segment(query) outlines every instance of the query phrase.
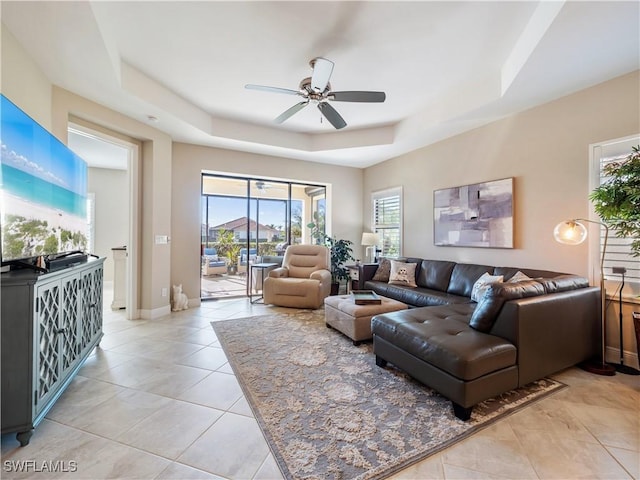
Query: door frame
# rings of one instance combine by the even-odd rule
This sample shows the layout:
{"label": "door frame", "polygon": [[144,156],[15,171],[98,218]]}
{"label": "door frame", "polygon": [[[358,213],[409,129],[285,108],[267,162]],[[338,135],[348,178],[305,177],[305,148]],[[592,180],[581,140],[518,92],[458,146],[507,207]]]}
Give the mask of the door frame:
{"label": "door frame", "polygon": [[127,260],[126,279],[127,284],[126,293],[126,306],[125,310],[127,319],[140,319],[139,288],[139,277],[140,273],[139,264],[140,228],[140,162],[141,146],[136,140],[128,138],[77,118],[73,118],[68,121],[67,129],[76,131],[87,137],[117,145],[128,150],[127,166],[128,182],[129,209],[127,222],[128,228]]}
{"label": "door frame", "polygon": [[[287,237],[287,242],[291,242],[291,231],[292,211],[291,213],[292,187],[295,185],[301,185],[307,187],[323,188],[325,197],[325,227],[326,233],[330,232],[330,199],[331,185],[318,182],[311,182],[304,180],[300,180],[258,176],[235,174],[227,172],[209,171],[204,170],[200,172],[200,183],[201,189],[200,193],[201,201],[203,196],[216,195],[214,194],[204,194],[204,177],[215,177],[225,179],[237,180],[246,182],[246,196],[237,198],[243,198],[246,202],[246,215],[250,221],[251,200],[258,198],[251,195],[251,188],[254,183],[262,181],[264,182],[281,183],[287,187],[287,196],[288,200],[287,217],[288,225],[286,225]],[[248,222],[247,229],[247,237],[246,244],[247,252],[249,252],[251,247],[250,222]],[[250,292],[249,279],[249,275],[247,275],[246,296],[249,297]],[[207,301],[211,299],[201,297],[201,301]],[[208,221],[203,222],[208,226]],[[307,225],[302,225],[303,230]]]}

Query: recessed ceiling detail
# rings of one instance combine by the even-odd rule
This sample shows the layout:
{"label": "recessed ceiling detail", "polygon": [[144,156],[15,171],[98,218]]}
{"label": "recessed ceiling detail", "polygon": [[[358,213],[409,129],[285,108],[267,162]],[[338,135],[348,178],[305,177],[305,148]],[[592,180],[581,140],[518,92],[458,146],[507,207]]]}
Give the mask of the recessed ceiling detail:
{"label": "recessed ceiling detail", "polygon": [[[190,2],[168,1],[128,2],[2,2],[2,22],[53,84],[143,122],[150,115],[163,120],[153,125],[177,141],[318,162],[365,167],[627,73],[640,69],[640,2],[604,1],[582,2],[321,2]],[[244,89],[248,81],[281,88],[305,78],[298,104],[291,105],[292,95],[270,95]],[[330,94],[334,85],[343,93],[363,88],[387,94],[385,102],[340,102]],[[326,78],[325,88],[315,90],[307,62],[314,58],[330,59],[335,66]],[[301,102],[332,106],[346,126],[327,107],[302,109]],[[280,125],[272,122],[280,114]]]}

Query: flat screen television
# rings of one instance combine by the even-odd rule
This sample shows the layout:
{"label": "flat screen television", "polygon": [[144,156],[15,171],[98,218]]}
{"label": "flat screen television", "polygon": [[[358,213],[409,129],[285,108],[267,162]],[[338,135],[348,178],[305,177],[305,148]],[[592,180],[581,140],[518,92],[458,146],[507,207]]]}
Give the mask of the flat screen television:
{"label": "flat screen television", "polygon": [[2,266],[32,264],[39,258],[49,259],[83,251],[87,249],[87,164],[55,137],[4,96],[0,95],[1,99],[0,112],[1,117],[0,130],[1,152],[0,176],[1,194],[0,214],[1,226],[1,248],[0,259]]}

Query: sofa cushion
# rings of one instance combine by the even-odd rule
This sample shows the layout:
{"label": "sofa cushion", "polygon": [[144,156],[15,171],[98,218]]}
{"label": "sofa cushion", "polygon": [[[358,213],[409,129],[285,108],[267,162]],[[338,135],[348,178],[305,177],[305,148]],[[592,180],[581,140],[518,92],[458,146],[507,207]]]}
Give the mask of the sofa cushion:
{"label": "sofa cushion", "polygon": [[417,287],[415,280],[416,264],[414,263],[407,263],[394,260],[391,260],[391,270],[388,284],[401,285],[411,287]]}
{"label": "sofa cushion", "polygon": [[466,304],[470,303],[470,298],[458,296],[434,290],[417,287],[408,287],[380,282],[369,281],[365,283],[364,288],[375,291],[379,295],[400,301],[407,304],[412,307],[434,306],[456,304]]}
{"label": "sofa cushion", "polygon": [[494,267],[484,265],[466,264],[456,264],[453,269],[448,287],[446,292],[456,295],[471,297],[473,286],[478,279],[485,273],[493,274]]}
{"label": "sofa cushion", "polygon": [[472,328],[482,332],[489,332],[493,326],[495,320],[503,305],[507,300],[530,297],[545,294],[545,290],[542,284],[533,280],[514,283],[495,283],[491,285],[478,303],[470,319],[469,324]]}
{"label": "sofa cushion", "polygon": [[451,274],[455,265],[455,262],[432,260],[423,260],[421,263],[421,267],[416,279],[416,284],[420,287],[437,290],[442,292],[446,292],[450,281]]}
{"label": "sofa cushion", "polygon": [[514,345],[499,337],[482,333],[469,327],[468,320],[474,304],[457,304],[447,306],[419,308],[373,316],[372,321],[372,333],[384,339],[410,354],[462,380],[469,381],[490,373],[516,365],[516,349]]}
{"label": "sofa cushion", "polygon": [[381,258],[377,269],[374,275],[372,280],[377,281],[388,282],[390,277],[391,265],[390,260],[386,258]]}
{"label": "sofa cushion", "polygon": [[503,276],[501,275],[495,276],[488,273],[484,273],[474,284],[472,290],[471,296],[471,300],[477,302],[479,301],[488,289],[491,284],[503,282]]}

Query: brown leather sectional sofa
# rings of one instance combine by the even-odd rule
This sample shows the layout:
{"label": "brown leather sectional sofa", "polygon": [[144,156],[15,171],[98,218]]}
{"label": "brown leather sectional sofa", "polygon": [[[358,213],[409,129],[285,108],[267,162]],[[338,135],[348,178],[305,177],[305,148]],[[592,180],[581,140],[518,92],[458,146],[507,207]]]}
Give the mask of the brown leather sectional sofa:
{"label": "brown leather sectional sofa", "polygon": [[[587,279],[578,276],[532,269],[467,264],[405,257],[404,262],[416,263],[416,287],[409,287],[372,280],[378,265],[366,264],[360,266],[360,288],[375,290],[380,295],[401,301],[415,308],[374,316],[372,320],[373,346],[377,365],[383,367],[390,362],[452,401],[455,415],[462,420],[468,420],[475,404],[564,369],[592,357],[599,350],[600,296],[598,288],[589,286]],[[491,285],[478,303],[471,301],[472,285],[485,273],[504,276],[504,283]],[[519,270],[532,279],[516,283],[506,283]]]}

